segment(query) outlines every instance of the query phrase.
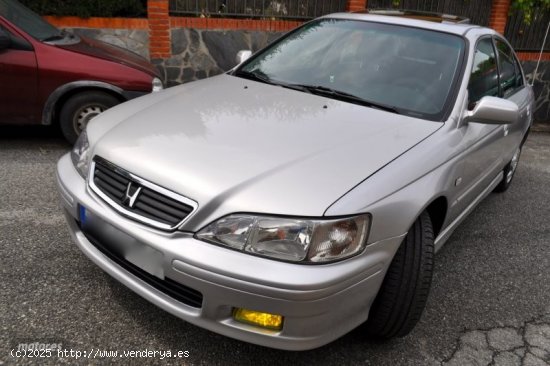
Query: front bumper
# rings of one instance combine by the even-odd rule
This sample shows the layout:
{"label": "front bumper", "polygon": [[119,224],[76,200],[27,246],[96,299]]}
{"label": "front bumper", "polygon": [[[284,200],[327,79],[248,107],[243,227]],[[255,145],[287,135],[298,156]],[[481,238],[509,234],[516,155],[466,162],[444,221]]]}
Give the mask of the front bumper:
{"label": "front bumper", "polygon": [[[281,262],[252,256],[196,240],[190,233],[168,233],[147,227],[120,216],[91,191],[73,167],[69,153],[59,160],[57,170],[58,187],[72,237],[80,249],[96,264],[116,279],[152,303],[180,318],[201,327],[236,339],[269,347],[290,350],[304,350],[318,347],[335,340],[366,320],[371,305],[376,295],[388,266],[403,237],[396,237],[369,245],[361,255],[341,262],[323,265],[304,265]],[[161,255],[155,277],[170,279],[202,294],[202,305],[195,307],[187,305],[146,282],[119,265],[96,247],[89,236],[81,230],[79,208],[82,204],[102,225],[102,240],[130,238],[128,245],[134,242]],[[231,317],[234,307],[239,307],[283,315],[284,323],[282,330],[268,330],[237,322]]]}

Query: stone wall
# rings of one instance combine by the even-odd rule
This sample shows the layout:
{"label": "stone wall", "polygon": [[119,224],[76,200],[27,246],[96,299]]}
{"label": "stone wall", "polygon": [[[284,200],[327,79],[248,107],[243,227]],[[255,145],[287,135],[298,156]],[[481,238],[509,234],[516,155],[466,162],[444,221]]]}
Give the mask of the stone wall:
{"label": "stone wall", "polygon": [[232,31],[202,30],[183,28],[173,28],[171,32],[171,58],[154,60],[153,61],[161,71],[168,86],[171,86],[190,81],[201,79],[219,74],[230,69],[236,65],[235,59],[238,51],[243,50],[257,51],[284,33],[277,32],[247,31]]}

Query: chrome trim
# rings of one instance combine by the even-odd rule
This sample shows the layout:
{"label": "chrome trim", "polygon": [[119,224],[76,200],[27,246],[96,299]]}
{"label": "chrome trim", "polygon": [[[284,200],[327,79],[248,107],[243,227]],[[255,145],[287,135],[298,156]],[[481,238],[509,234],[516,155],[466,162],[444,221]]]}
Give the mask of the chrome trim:
{"label": "chrome trim", "polygon": [[[94,156],[91,164],[88,184],[92,191],[95,193],[117,211],[123,215],[148,225],[159,229],[172,231],[178,228],[195,213],[198,207],[198,203],[188,198],[173,192],[146,180],[129,172],[98,156]],[[182,203],[189,205],[194,209],[180,222],[173,226],[156,221],[139,215],[127,210],[120,204],[113,200],[105,194],[95,185],[94,180],[95,167],[96,163],[95,160],[101,160],[101,163],[107,165],[113,170],[131,180],[160,194],[164,195]]]}

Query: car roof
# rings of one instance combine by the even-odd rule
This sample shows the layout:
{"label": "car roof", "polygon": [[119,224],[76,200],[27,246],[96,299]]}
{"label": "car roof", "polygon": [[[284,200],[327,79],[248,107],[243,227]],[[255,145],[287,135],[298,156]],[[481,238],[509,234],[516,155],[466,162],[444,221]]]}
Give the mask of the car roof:
{"label": "car roof", "polygon": [[368,21],[382,23],[409,26],[454,34],[463,35],[473,28],[480,32],[488,34],[495,34],[494,30],[473,24],[456,22],[457,21],[449,22],[440,15],[441,21],[435,21],[434,13],[430,15],[429,20],[425,19],[429,17],[422,18],[416,14],[413,16],[402,16],[397,13],[389,15],[372,14],[367,12],[343,13],[335,13],[326,15],[320,18],[346,19],[351,20]]}

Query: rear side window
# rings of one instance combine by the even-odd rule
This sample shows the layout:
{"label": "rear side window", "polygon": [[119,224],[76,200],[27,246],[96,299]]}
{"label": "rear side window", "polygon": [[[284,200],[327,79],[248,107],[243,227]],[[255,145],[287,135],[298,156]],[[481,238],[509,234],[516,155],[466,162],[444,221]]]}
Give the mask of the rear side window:
{"label": "rear side window", "polygon": [[491,38],[484,38],[479,41],[476,46],[472,71],[470,78],[468,87],[469,97],[469,108],[471,109],[479,99],[485,96],[498,96],[499,92],[498,83],[498,74],[495,53]]}
{"label": "rear side window", "polygon": [[504,42],[496,38],[496,45],[499,61],[499,68],[500,84],[503,95],[505,98],[516,92],[518,90],[523,86],[523,79],[520,67],[510,47]]}

